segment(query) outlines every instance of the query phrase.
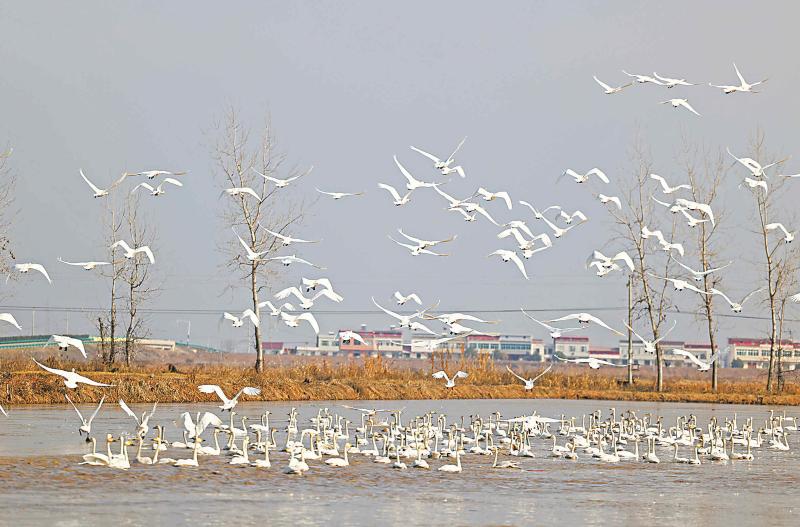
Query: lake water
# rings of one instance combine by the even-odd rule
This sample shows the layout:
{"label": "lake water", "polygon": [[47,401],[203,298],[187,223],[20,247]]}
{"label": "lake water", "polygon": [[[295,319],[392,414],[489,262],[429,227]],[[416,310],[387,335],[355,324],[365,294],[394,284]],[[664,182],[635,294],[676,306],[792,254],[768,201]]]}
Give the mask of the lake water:
{"label": "lake water", "polygon": [[[80,465],[81,457],[89,448],[77,432],[78,420],[71,406],[11,407],[9,418],[0,418],[0,525],[235,525],[498,525],[632,525],[726,526],[796,524],[800,510],[800,465],[796,433],[790,437],[791,452],[754,449],[755,461],[705,462],[699,466],[671,463],[672,449],[659,447],[660,465],[626,462],[608,465],[582,454],[577,462],[548,457],[552,441],[534,439],[535,458],[512,458],[521,463],[523,470],[491,470],[491,456],[465,455],[461,475],[417,470],[398,471],[360,455],[352,455],[350,468],[331,468],[318,461],[308,461],[312,469],[303,476],[284,476],[287,453],[271,453],[272,469],[238,468],[227,465],[227,457],[200,457],[200,468],[138,465],[134,460],[135,448],[130,449],[132,467],[126,471]],[[300,411],[300,429],[322,406],[360,423],[360,413],[342,408],[340,404],[380,408],[404,407],[404,420],[431,410],[448,414],[448,423],[459,417],[500,411],[504,417],[530,415],[533,410],[546,417],[580,416],[600,408],[606,416],[610,407],[663,416],[666,428],[680,415],[695,414],[703,427],[711,416],[732,417],[735,411],[740,425],[751,415],[759,426],[768,416],[769,408],[725,405],[544,400],[442,400],[430,401],[274,403],[240,403],[235,410],[255,422],[267,408],[282,431],[291,406]],[[108,403],[93,424],[93,434],[100,438],[109,433],[133,432],[134,423],[115,403]],[[174,421],[182,411],[216,410],[208,405],[160,405],[150,425],[164,424],[168,441],[180,438]],[[162,456],[189,457],[190,452],[171,449]],[[430,460],[432,468],[453,460]],[[800,415],[800,408],[787,408],[787,415]],[[151,405],[131,405],[137,414]],[[277,435],[279,446],[286,440],[282,432]],[[84,416],[94,410],[80,405]]]}

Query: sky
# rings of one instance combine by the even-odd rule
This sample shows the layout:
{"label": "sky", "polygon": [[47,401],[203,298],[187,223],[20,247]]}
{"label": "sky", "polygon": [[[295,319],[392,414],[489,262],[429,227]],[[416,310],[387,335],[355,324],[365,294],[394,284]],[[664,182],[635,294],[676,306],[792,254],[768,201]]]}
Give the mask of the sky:
{"label": "sky", "polygon": [[[297,283],[301,276],[327,276],[345,299],[341,304],[319,304],[318,317],[323,332],[349,327],[386,328],[393,319],[376,313],[338,314],[334,311],[374,311],[370,297],[391,308],[393,291],[418,292],[427,305],[440,301],[439,310],[511,311],[484,315],[502,321],[490,331],[548,336],[513,311],[525,306],[550,319],[574,311],[625,306],[624,276],[595,277],[583,264],[593,249],[615,249],[611,219],[591,191],[614,194],[630,163],[629,149],[637,138],[648,147],[658,173],[681,183],[675,157],[683,138],[714,153],[726,147],[743,154],[757,129],[765,132],[769,151],[788,155],[797,152],[800,71],[789,54],[800,47],[794,25],[800,7],[791,2],[671,2],[668,10],[659,3],[559,2],[367,2],[90,2],[14,2],[0,6],[0,145],[14,147],[10,165],[18,181],[12,235],[17,261],[45,263],[55,283],[51,286],[31,275],[5,286],[6,305],[28,332],[37,332],[93,332],[93,314],[42,310],[65,307],[99,308],[107,304],[107,284],[96,274],[58,264],[57,257],[79,261],[103,256],[102,206],[79,177],[79,167],[101,188],[124,172],[151,169],[186,170],[185,186],[158,198],[143,195],[142,205],[158,229],[154,273],[164,286],[150,309],[243,310],[248,294],[221,265],[224,257],[217,248],[231,236],[220,217],[219,181],[209,152],[215,121],[231,106],[255,129],[268,117],[291,164],[315,170],[296,184],[286,200],[304,198],[314,203],[296,236],[323,240],[296,253],[327,268],[324,272],[292,267],[269,285],[274,291]],[[479,186],[509,192],[514,200],[583,210],[590,220],[526,263],[531,279],[526,282],[512,266],[486,257],[492,250],[513,247],[487,222],[466,223],[427,188],[414,194],[411,204],[396,209],[376,183],[404,184],[391,158],[395,154],[419,180],[443,181],[425,158],[408,149],[411,144],[444,156],[466,135],[467,140],[457,157],[468,177],[451,179],[443,188],[457,197],[470,196]],[[726,278],[729,292],[742,295],[757,285],[747,195],[737,187],[744,174],[732,169],[723,188],[728,215],[722,259],[736,259]],[[244,347],[251,332],[219,326],[216,314],[153,313],[147,316],[152,336],[183,339],[190,320],[193,343]],[[387,239],[398,227],[428,240],[458,234],[446,258],[412,257]],[[636,85],[615,96],[603,95],[592,74],[615,86],[628,81],[620,70],[684,78],[701,85],[670,90],[652,85]],[[735,84],[734,61],[749,81],[769,77],[761,93],[725,95],[706,84]],[[557,177],[568,167],[582,172],[598,166],[612,179],[608,186],[587,188]],[[721,337],[764,334],[764,322],[730,318],[720,321]],[[313,331],[280,326],[265,323],[266,340],[313,341]],[[524,219],[542,230],[526,209],[516,204],[511,212],[495,201],[484,205],[500,220]],[[702,341],[701,325],[689,315],[678,315],[674,337]],[[367,192],[363,197],[339,201],[317,199],[315,189]],[[686,96],[702,117],[657,102]],[[599,345],[614,345],[616,336],[594,329],[587,332]],[[597,311],[611,326],[621,327],[624,311]],[[790,213],[800,194],[800,182],[785,188]],[[787,163],[786,170],[800,173],[800,157]],[[678,299],[683,311],[692,310],[693,300]]]}

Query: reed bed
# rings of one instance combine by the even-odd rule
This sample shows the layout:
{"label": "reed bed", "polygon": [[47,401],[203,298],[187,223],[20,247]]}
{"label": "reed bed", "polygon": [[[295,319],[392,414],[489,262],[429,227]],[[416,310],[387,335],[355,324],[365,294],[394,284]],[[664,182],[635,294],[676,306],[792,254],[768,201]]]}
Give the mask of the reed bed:
{"label": "reed bed", "polygon": [[[654,392],[655,379],[647,372],[639,372],[633,385],[627,385],[623,368],[594,371],[575,367],[561,366],[539,380],[535,389],[526,393],[519,381],[489,358],[451,360],[447,357],[433,357],[428,365],[414,367],[377,358],[355,359],[337,363],[321,359],[313,362],[270,365],[261,374],[242,366],[208,365],[171,368],[165,364],[148,364],[108,367],[99,362],[74,361],[55,356],[43,359],[51,367],[69,370],[74,368],[94,380],[115,385],[111,388],[96,388],[84,385],[68,392],[75,402],[97,402],[103,394],[112,400],[121,398],[131,403],[160,402],[216,402],[216,396],[199,393],[198,384],[219,384],[226,393],[233,393],[245,385],[261,387],[261,395],[246,400],[281,401],[437,399],[448,398],[538,398],[788,405],[800,405],[800,386],[794,378],[787,382],[781,394],[769,394],[764,391],[764,381],[757,377],[721,380],[718,393],[711,392],[708,380],[689,369],[670,372],[663,392]],[[5,404],[46,404],[63,403],[66,390],[60,378],[39,370],[28,358],[0,358],[0,400]],[[455,389],[444,389],[443,382],[430,378],[430,372],[445,368],[451,374],[460,369],[469,372],[469,378],[459,380]],[[515,364],[515,370],[535,375],[543,366]]]}

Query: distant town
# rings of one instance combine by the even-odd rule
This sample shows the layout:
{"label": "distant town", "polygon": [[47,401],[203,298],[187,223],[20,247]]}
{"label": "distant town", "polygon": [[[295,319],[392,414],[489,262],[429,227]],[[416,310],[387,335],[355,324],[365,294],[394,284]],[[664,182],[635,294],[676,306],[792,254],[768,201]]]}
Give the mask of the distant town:
{"label": "distant town", "polygon": [[[545,340],[526,335],[467,335],[443,343],[433,342],[440,337],[424,334],[413,334],[410,338],[398,329],[372,330],[360,327],[357,331],[365,343],[339,338],[346,330],[318,335],[314,344],[273,341],[261,342],[264,353],[270,355],[335,357],[379,357],[395,359],[429,359],[433,353],[448,353],[456,356],[463,354],[468,357],[490,355],[493,359],[509,361],[552,362],[558,357],[568,359],[593,357],[621,365],[628,364],[628,345],[626,337],[615,347],[596,346],[588,336],[566,336]],[[728,338],[727,345],[722,351],[719,362],[724,368],[766,368],[769,361],[769,339],[741,338]],[[137,339],[137,348],[164,351],[200,351],[224,353],[234,351],[167,339]],[[671,340],[662,342],[665,365],[683,364],[683,358],[672,353],[672,349],[683,349],[691,352],[701,360],[708,360],[711,353],[709,344]],[[55,347],[48,334],[22,337],[0,337],[0,350],[26,349]],[[780,343],[783,355],[782,362],[785,369],[794,371],[800,364],[800,341],[784,340]],[[633,364],[641,366],[654,366],[655,355],[644,350],[642,342],[634,339],[631,349]],[[100,343],[100,337],[85,334],[71,335],[90,345]]]}

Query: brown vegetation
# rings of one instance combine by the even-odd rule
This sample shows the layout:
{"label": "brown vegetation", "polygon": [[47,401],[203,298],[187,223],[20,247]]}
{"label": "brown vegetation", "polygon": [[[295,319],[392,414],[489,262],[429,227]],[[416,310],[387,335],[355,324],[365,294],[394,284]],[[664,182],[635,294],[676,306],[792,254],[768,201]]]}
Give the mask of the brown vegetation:
{"label": "brown vegetation", "polygon": [[[494,361],[481,359],[448,361],[445,357],[413,365],[405,361],[392,362],[374,358],[333,361],[318,359],[310,362],[279,359],[259,373],[244,365],[230,366],[220,365],[180,366],[174,372],[165,364],[148,364],[108,369],[101,361],[77,363],[51,356],[46,362],[51,366],[69,370],[74,367],[96,381],[114,384],[114,388],[95,388],[82,385],[70,394],[73,399],[84,402],[97,401],[104,394],[111,399],[122,398],[129,402],[215,402],[215,396],[200,393],[195,386],[206,383],[219,384],[229,394],[246,385],[261,387],[262,393],[258,400],[284,401],[295,400],[377,400],[467,398],[539,398],[655,401],[790,405],[800,404],[800,384],[788,382],[782,395],[766,394],[761,376],[751,374],[743,378],[722,378],[717,393],[712,391],[707,378],[687,369],[678,369],[665,379],[664,392],[655,392],[656,377],[641,377],[632,385],[626,383],[624,369],[591,370],[562,366],[542,378],[532,392],[526,392],[518,381]],[[29,359],[0,359],[0,400],[5,404],[42,404],[63,403],[65,388],[60,378],[37,369]],[[469,377],[460,381],[454,390],[444,389],[443,382],[430,378],[430,372],[443,368],[452,373],[458,369],[469,372]],[[517,371],[527,370],[532,375],[541,369],[540,365],[517,365]]]}

